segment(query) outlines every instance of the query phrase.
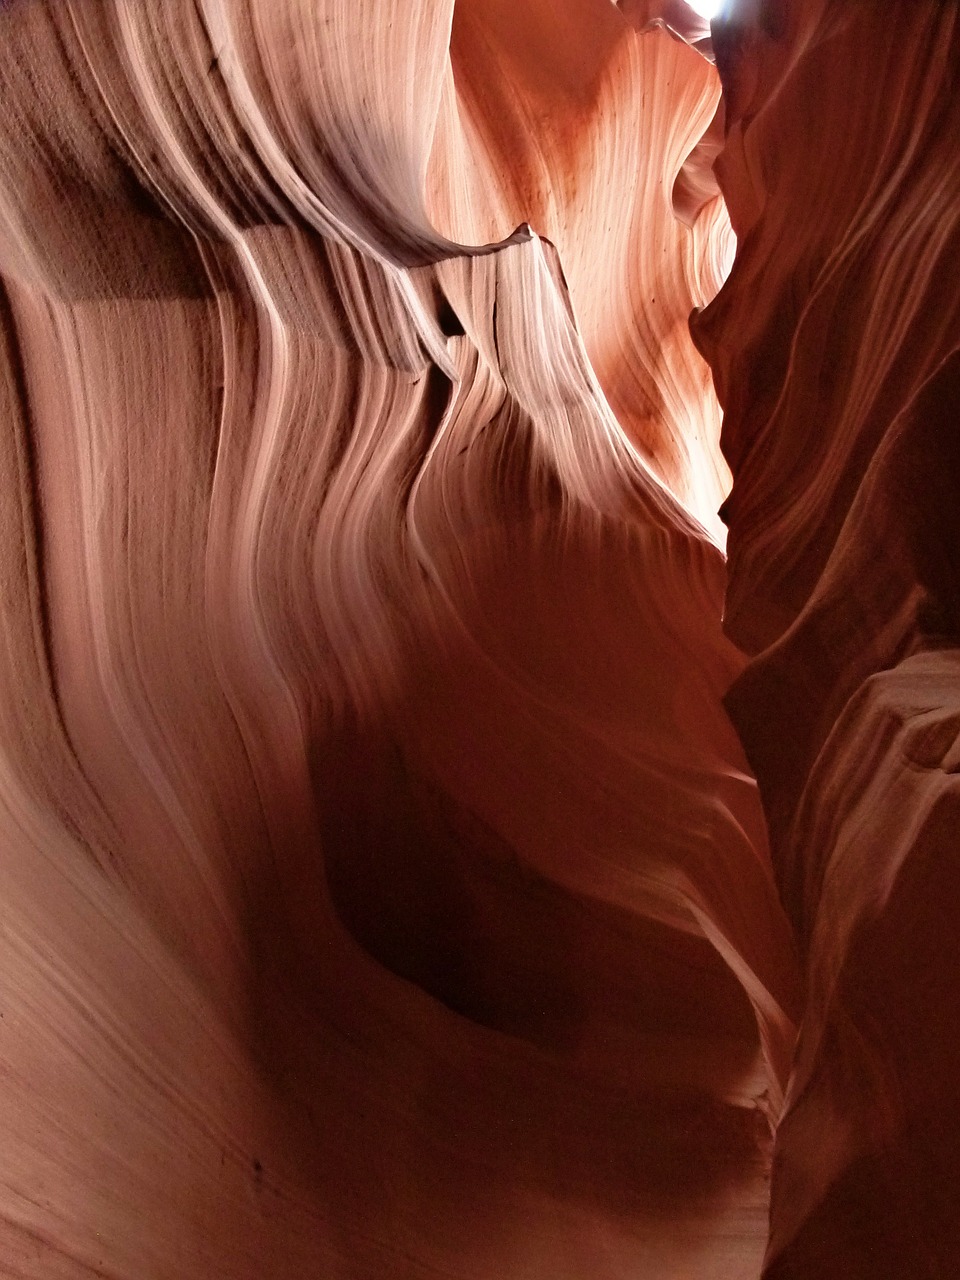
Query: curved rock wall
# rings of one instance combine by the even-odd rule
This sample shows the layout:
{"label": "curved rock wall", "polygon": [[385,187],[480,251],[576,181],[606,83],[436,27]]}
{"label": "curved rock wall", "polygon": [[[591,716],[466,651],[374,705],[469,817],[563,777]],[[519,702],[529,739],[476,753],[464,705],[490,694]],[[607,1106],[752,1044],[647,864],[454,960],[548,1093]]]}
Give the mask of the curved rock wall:
{"label": "curved rock wall", "polygon": [[873,1280],[953,1277],[960,1253],[957,883],[960,585],[957,574],[960,191],[960,8],[949,0],[736,0],[712,32],[679,0],[16,0],[0,5],[0,1114],[0,1274],[27,1278],[517,1280]]}
{"label": "curved rock wall", "polygon": [[728,222],[708,176],[719,84],[711,64],[646,6],[453,0],[20,0],[0,8],[1,556],[0,565],[0,1125],[0,1272],[11,1277],[288,1278],[756,1277],[765,1243],[770,1139],[789,1071],[798,1008],[793,939],[774,887],[757,790],[720,700],[743,663],[720,626],[725,576],[715,512],[728,480],[716,446],[720,412],[685,319],[716,292],[733,250]]}
{"label": "curved rock wall", "polygon": [[723,512],[730,528],[726,632],[753,657],[726,699],[763,793],[781,897],[795,926],[806,971],[807,1001],[784,1119],[778,1131],[766,1276],[778,1280],[813,1277],[945,1277],[955,1274],[960,1253],[960,1115],[953,1099],[960,1062],[954,917],[958,903],[957,676],[958,611],[956,418],[960,402],[960,322],[956,278],[960,249],[960,10],[955,3],[742,3],[713,33],[725,93],[727,136],[717,171],[739,244],[733,271],[716,300],[694,320],[695,338],[712,365],[725,414],[722,443],[735,483]]}

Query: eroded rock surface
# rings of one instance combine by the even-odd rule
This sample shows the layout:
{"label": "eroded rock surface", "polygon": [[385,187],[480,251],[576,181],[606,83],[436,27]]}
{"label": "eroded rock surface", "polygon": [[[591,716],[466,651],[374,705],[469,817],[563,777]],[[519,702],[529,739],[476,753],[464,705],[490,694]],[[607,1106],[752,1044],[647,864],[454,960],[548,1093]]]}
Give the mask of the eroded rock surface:
{"label": "eroded rock surface", "polygon": [[766,1275],[775,1280],[845,1277],[948,1277],[957,1271],[960,1122],[953,1085],[960,1062],[955,928],[960,830],[955,782],[958,721],[957,414],[960,407],[960,303],[955,285],[960,251],[960,97],[960,11],[954,3],[794,3],[743,4],[712,34],[725,94],[727,136],[717,172],[739,243],[734,269],[718,297],[694,322],[695,337],[712,364],[725,414],[722,442],[735,482],[723,512],[730,528],[726,630],[753,658],[726,699],[764,796],[779,889],[800,941],[809,991],[785,1117],[778,1133]]}
{"label": "eroded rock surface", "polygon": [[709,176],[720,87],[713,67],[655,7],[468,1],[19,0],[0,9],[0,251],[2,343],[0,858],[0,1269],[7,1276],[171,1280],[258,1277],[749,1280],[765,1248],[770,1135],[789,1072],[798,1008],[792,935],[774,887],[757,790],[721,701],[743,661],[720,627],[725,577],[715,510],[728,482],[717,448],[719,409],[685,319],[714,295],[732,255],[731,231]]}
{"label": "eroded rock surface", "polygon": [[957,881],[960,642],[957,409],[960,404],[960,10],[953,0],[738,0],[712,32],[678,0],[20,0],[0,5],[0,1116],[0,1274],[33,1280],[341,1277],[345,1280],[667,1280],[953,1280],[960,1257]]}

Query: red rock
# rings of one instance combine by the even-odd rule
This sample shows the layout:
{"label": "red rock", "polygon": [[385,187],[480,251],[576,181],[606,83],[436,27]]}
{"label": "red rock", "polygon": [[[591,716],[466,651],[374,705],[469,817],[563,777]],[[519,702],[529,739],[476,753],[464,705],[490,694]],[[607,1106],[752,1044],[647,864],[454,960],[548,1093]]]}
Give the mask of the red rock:
{"label": "red rock", "polygon": [[930,2],[872,7],[798,2],[741,7],[713,33],[729,131],[716,170],[740,244],[732,273],[716,300],[694,320],[694,337],[711,362],[725,412],[722,445],[735,479],[723,512],[730,528],[726,630],[754,656],[726,699],[764,796],[780,893],[798,930],[809,993],[785,1113],[777,1134],[766,1277],[942,1277],[954,1274],[960,1252],[956,1221],[960,1119],[951,1100],[960,1038],[955,1016],[957,952],[948,920],[956,901],[953,760],[956,732],[957,538],[958,309],[953,281],[960,245],[956,99],[957,9]]}
{"label": "red rock", "polygon": [[[958,1251],[954,898],[957,582],[956,6],[920,0],[878,7],[819,0],[740,5],[712,34],[681,2],[536,1],[24,0],[0,8],[0,530],[0,1121],[4,1127],[0,1267],[3,1276],[175,1280],[258,1277],[757,1280],[793,1278],[950,1276]],[[730,528],[729,581],[719,508]]]}

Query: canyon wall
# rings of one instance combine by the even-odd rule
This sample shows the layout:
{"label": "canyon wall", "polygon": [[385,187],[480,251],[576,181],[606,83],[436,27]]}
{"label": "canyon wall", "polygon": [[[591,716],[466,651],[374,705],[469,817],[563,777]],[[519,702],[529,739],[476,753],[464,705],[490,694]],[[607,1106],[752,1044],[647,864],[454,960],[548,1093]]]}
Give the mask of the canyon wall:
{"label": "canyon wall", "polygon": [[960,150],[960,9],[954,3],[796,3],[741,4],[713,33],[726,107],[726,142],[716,170],[739,242],[733,271],[716,300],[692,322],[697,343],[711,362],[725,413],[722,442],[735,479],[723,512],[730,529],[725,630],[752,658],[726,699],[764,796],[778,886],[798,939],[806,977],[806,1005],[784,1118],[778,1130],[766,1275],[773,1279],[953,1276],[960,1258],[960,1122],[954,1083],[960,1073],[959,955],[953,922],[960,899],[958,752],[958,411],[960,407]]}
{"label": "canyon wall", "polygon": [[719,407],[686,319],[715,294],[734,249],[709,166],[720,86],[713,66],[648,8],[622,14],[605,0],[507,5],[491,0],[269,0],[21,0],[0,9],[0,246],[3,404],[0,959],[0,1272],[40,1280],[97,1275],[129,1280],[499,1278],[756,1277],[765,1245],[771,1134],[787,1080],[799,1006],[794,944],[774,887],[758,793],[721,700],[743,661],[720,627],[725,574],[716,509],[730,481],[718,450]]}
{"label": "canyon wall", "polygon": [[957,5],[929,0],[742,0],[712,32],[677,0],[11,0],[0,4],[0,1117],[0,1275],[38,1280],[428,1280],[729,1280],[952,1276],[957,1244],[957,948],[952,942],[958,726],[954,407],[957,402]]}

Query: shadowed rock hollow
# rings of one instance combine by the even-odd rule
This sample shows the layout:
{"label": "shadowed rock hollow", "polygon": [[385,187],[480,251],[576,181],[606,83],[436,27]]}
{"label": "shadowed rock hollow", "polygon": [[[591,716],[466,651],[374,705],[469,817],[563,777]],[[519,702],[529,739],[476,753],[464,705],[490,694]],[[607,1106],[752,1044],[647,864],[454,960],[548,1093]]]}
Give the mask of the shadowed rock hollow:
{"label": "shadowed rock hollow", "polygon": [[0,7],[0,1104],[0,1275],[38,1280],[300,1280],[669,1280],[953,1275],[957,1121],[949,1108],[958,1056],[954,777],[957,733],[956,406],[957,21],[955,4],[824,0],[736,4],[712,30],[679,0],[353,0],[15,0]]}

